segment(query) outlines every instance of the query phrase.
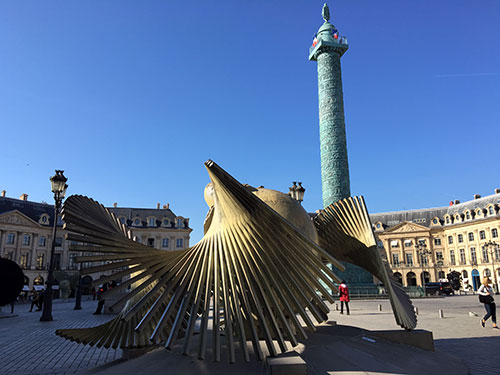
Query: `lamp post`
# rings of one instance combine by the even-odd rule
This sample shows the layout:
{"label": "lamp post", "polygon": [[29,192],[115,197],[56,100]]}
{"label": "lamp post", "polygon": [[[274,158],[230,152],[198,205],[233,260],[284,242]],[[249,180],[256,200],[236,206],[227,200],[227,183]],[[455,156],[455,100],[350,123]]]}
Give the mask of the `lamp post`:
{"label": "lamp post", "polygon": [[291,197],[299,202],[300,205],[302,201],[303,201],[305,192],[305,188],[302,186],[302,182],[298,182],[298,187],[296,181],[293,181],[293,186],[289,188],[289,193],[288,193]]}
{"label": "lamp post", "polygon": [[76,294],[74,310],[80,310],[82,309],[81,305],[81,301],[82,293],[81,288],[82,276],[81,278],[82,270],[82,263],[79,264],[78,282],[76,290]]}
{"label": "lamp post", "polygon": [[425,268],[427,261],[427,256],[431,254],[431,252],[427,250],[427,246],[425,242],[417,242],[415,246],[415,248],[419,257],[422,267],[423,272],[422,273],[422,282],[424,289],[424,295],[426,295],[425,287],[426,281],[425,283],[425,278],[426,268]]}
{"label": "lamp post", "polygon": [[66,192],[68,186],[66,183],[67,179],[64,175],[62,170],[55,170],[55,175],[50,178],[52,191],[54,194],[54,199],[55,203],[54,208],[54,217],[52,241],[49,264],[48,275],[46,283],[46,289],[44,295],[44,300],[42,316],[41,315],[40,321],[52,321],[52,300],[53,294],[52,287],[55,281],[53,276],[54,270],[54,264],[55,246],[58,216],[61,204]]}
{"label": "lamp post", "polygon": [[495,294],[499,294],[497,278],[497,272],[495,269],[495,260],[497,253],[498,245],[497,243],[490,240],[490,241],[484,244],[484,245],[487,249],[489,254],[490,254],[492,262],[493,273],[494,279],[494,290]]}

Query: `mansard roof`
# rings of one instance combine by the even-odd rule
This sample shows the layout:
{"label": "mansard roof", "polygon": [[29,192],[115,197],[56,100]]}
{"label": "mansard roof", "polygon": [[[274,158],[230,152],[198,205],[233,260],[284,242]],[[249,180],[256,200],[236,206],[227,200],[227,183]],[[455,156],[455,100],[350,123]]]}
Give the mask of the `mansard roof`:
{"label": "mansard roof", "polygon": [[375,224],[379,221],[386,228],[394,226],[404,222],[413,222],[428,227],[430,227],[432,223],[432,219],[437,217],[443,225],[443,219],[446,214],[453,216],[457,214],[462,214],[468,210],[473,211],[477,208],[486,208],[491,204],[498,207],[500,204],[500,193],[492,195],[453,205],[440,207],[421,209],[399,211],[370,214],[371,223]]}
{"label": "mansard roof", "polygon": [[[40,218],[43,214],[47,214],[49,218],[47,225],[53,225],[54,210],[54,206],[46,203],[41,203],[16,199],[5,197],[0,197],[0,214],[17,210],[29,218],[38,223]],[[127,220],[127,224],[130,225],[135,218],[140,218],[142,222],[146,223],[147,219],[154,216],[160,222],[166,218],[171,222],[178,218],[184,219],[185,228],[188,228],[188,219],[183,217],[178,217],[169,209],[130,208],[122,207],[111,207],[107,208],[118,217],[125,217]],[[57,224],[62,226],[62,221]]]}

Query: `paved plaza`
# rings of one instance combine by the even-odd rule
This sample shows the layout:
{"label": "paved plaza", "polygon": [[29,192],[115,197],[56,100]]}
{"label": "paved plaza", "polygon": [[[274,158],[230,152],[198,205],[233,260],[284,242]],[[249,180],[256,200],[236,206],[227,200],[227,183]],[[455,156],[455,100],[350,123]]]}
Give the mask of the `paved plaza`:
{"label": "paved plaza", "polygon": [[[110,315],[94,316],[92,312],[96,305],[96,301],[83,301],[81,311],[73,311],[74,302],[55,302],[53,312],[54,322],[39,322],[40,312],[28,313],[29,305],[16,305],[17,317],[0,319],[0,374],[62,374],[108,372],[112,373],[113,368],[119,369],[124,367],[125,363],[115,365],[122,354],[120,350],[93,348],[73,343],[58,337],[53,332],[58,328],[85,327],[97,325],[111,319]],[[418,328],[432,331],[434,335],[436,352],[455,356],[467,364],[471,374],[500,374],[500,362],[497,358],[500,345],[500,330],[493,330],[489,321],[485,329],[481,327],[479,321],[484,312],[475,295],[438,298],[417,299],[413,301],[419,312],[418,321]],[[349,325],[370,330],[397,329],[388,300],[356,300],[351,302],[351,315],[340,315],[333,305],[329,318],[336,321],[340,325]],[[199,368],[199,361],[182,357],[186,360],[192,361],[194,367]],[[444,318],[439,318],[438,309],[443,309]],[[259,369],[261,365],[251,365],[252,368]],[[4,307],[3,311],[10,311],[10,307]],[[164,354],[163,348],[156,356]],[[470,316],[471,311],[479,316]],[[381,304],[382,311],[378,311]]]}

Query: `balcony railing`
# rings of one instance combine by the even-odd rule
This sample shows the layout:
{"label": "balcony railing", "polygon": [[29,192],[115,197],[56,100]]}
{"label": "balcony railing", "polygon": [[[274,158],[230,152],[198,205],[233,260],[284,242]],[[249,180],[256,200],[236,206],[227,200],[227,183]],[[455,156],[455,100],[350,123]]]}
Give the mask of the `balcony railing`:
{"label": "balcony railing", "polygon": [[[348,45],[347,37],[339,37],[338,39],[334,39],[334,41],[340,45]],[[320,44],[322,40],[320,39],[318,39],[318,43],[310,47],[310,55],[319,43]]]}

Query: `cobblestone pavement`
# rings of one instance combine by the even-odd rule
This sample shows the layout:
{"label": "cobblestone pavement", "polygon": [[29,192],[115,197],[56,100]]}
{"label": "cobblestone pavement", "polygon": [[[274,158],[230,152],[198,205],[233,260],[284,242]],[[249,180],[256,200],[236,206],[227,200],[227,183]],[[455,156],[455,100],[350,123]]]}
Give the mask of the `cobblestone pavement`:
{"label": "cobblestone pavement", "polygon": [[[0,319],[0,374],[72,374],[78,372],[83,372],[87,369],[110,362],[121,357],[121,350],[103,349],[81,345],[61,338],[55,335],[55,330],[61,328],[76,328],[100,325],[113,317],[109,315],[91,315],[96,306],[97,301],[82,301],[82,310],[74,311],[74,300],[69,302],[56,301],[53,305],[53,322],[39,322],[41,312],[28,312],[29,304],[20,304],[15,306],[15,313],[18,317],[4,318]],[[3,312],[10,312],[10,306],[2,308]]]}
{"label": "cobblestone pavement", "polygon": [[[500,375],[500,330],[492,329],[491,318],[486,324],[485,328],[481,327],[480,320],[485,313],[484,307],[479,303],[477,294],[466,296],[452,296],[440,298],[413,299],[414,304],[418,309],[418,324],[417,328],[432,331],[435,342],[435,347],[437,352],[441,351],[462,359],[468,367],[471,375]],[[341,315],[333,306],[329,317],[340,324],[351,325],[372,330],[396,329],[394,317],[388,300],[355,300],[350,303],[351,315]],[[443,310],[444,318],[439,318],[438,310]],[[382,312],[378,311],[378,304],[382,305]],[[470,316],[469,312],[477,314],[477,316]],[[498,305],[500,298],[496,298]]]}
{"label": "cobblestone pavement", "polygon": [[[28,313],[29,305],[16,305],[18,317],[0,319],[0,374],[60,374],[87,373],[90,369],[112,361],[121,357],[121,351],[94,348],[70,342],[54,335],[55,329],[62,328],[95,326],[113,318],[109,315],[95,316],[91,314],[96,305],[96,301],[83,301],[81,311],[73,311],[74,302],[55,303],[53,309],[54,322],[39,322],[40,312]],[[500,330],[491,329],[491,321],[484,329],[480,325],[480,319],[485,312],[477,297],[469,295],[438,298],[416,299],[413,304],[419,309],[418,328],[432,331],[434,336],[436,352],[445,352],[461,359],[468,365],[472,375],[500,375],[500,360],[498,356],[500,348]],[[350,325],[373,330],[397,329],[388,300],[355,300],[350,303],[351,315],[340,315],[333,304],[329,318],[343,325]],[[439,318],[438,309],[443,309],[444,318]],[[379,303],[383,311],[377,311]],[[471,317],[469,311],[478,315]],[[3,311],[11,311],[8,306]]]}

